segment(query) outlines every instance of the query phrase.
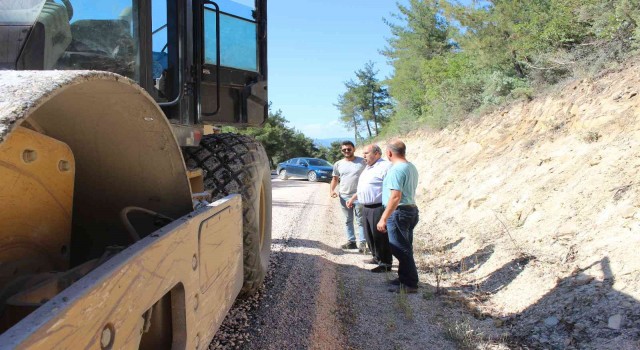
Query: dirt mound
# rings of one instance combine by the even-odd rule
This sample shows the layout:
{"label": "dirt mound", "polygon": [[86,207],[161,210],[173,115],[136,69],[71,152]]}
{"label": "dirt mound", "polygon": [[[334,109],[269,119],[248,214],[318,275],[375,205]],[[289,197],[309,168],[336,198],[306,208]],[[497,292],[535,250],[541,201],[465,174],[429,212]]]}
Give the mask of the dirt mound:
{"label": "dirt mound", "polygon": [[493,316],[496,326],[529,347],[560,348],[640,348],[640,183],[638,176],[640,162],[640,66],[631,64],[623,70],[605,73],[597,79],[574,81],[533,101],[517,103],[477,120],[469,120],[454,128],[437,132],[419,132],[407,138],[408,158],[418,166],[421,176],[418,192],[421,220],[416,232],[419,267],[431,271],[432,284],[438,279],[447,291],[465,294],[479,315]]}

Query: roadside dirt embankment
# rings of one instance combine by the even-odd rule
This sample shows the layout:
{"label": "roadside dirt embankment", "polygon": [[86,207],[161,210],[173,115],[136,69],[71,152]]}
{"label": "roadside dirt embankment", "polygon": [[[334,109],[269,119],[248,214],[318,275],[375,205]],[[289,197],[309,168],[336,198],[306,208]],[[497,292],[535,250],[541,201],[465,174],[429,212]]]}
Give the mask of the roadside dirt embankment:
{"label": "roadside dirt embankment", "polygon": [[430,284],[439,283],[449,294],[464,295],[466,304],[481,318],[492,319],[496,327],[528,346],[548,348],[636,349],[640,347],[640,148],[640,65],[629,65],[623,70],[605,73],[596,79],[574,81],[530,102],[519,102],[477,120],[469,120],[454,128],[437,132],[416,132],[407,138],[408,158],[417,165],[421,175],[418,191],[421,217],[416,233],[417,260],[421,269],[430,271]]}

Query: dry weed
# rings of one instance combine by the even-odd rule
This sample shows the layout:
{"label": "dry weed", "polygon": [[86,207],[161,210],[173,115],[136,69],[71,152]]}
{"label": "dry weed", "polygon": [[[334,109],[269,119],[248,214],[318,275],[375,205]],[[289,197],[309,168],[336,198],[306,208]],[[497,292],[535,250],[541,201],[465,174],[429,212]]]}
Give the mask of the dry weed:
{"label": "dry weed", "polygon": [[402,292],[397,295],[395,302],[395,307],[400,311],[401,311],[404,316],[407,320],[413,321],[414,319],[414,314],[413,309],[410,304],[408,298],[407,294],[404,292]]}
{"label": "dry weed", "polygon": [[480,349],[484,350],[509,348],[505,346],[506,338],[497,339],[497,340],[490,339],[481,332],[479,332],[473,329],[469,322],[465,321],[459,321],[445,320],[443,323],[445,335],[448,339],[456,344],[460,349],[467,350],[475,350]]}

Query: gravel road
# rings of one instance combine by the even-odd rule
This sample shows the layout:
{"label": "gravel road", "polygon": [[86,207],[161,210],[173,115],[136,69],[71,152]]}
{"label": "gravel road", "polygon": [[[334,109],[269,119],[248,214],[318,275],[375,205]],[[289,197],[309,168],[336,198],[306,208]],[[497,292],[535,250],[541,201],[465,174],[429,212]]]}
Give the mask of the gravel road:
{"label": "gravel road", "polygon": [[375,266],[362,262],[368,258],[354,250],[345,251],[338,247],[345,242],[342,217],[337,199],[329,198],[328,183],[313,183],[301,180],[285,180],[273,179],[273,238],[271,264],[265,285],[254,298],[236,302],[209,348],[214,349],[456,349],[455,344],[448,341],[442,330],[440,303],[429,296],[428,287],[424,284],[418,294],[398,295],[387,292],[387,280],[397,277],[395,271],[388,274],[375,274],[368,271]]}

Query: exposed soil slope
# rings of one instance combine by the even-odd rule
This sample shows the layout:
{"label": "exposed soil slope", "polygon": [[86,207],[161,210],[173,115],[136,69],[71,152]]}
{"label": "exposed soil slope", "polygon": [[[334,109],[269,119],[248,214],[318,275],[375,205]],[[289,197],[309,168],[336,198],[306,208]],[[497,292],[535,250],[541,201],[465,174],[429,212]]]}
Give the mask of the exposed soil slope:
{"label": "exposed soil slope", "polygon": [[530,102],[520,102],[477,120],[469,120],[454,128],[437,132],[417,132],[407,137],[408,158],[417,165],[421,175],[418,192],[421,219],[416,232],[420,267],[431,272],[430,281],[433,285],[438,276],[450,292],[463,292],[476,314],[495,317],[495,324],[531,347],[556,348],[640,349],[640,178],[640,66],[632,64],[623,70],[603,74],[599,79],[575,81]]}

